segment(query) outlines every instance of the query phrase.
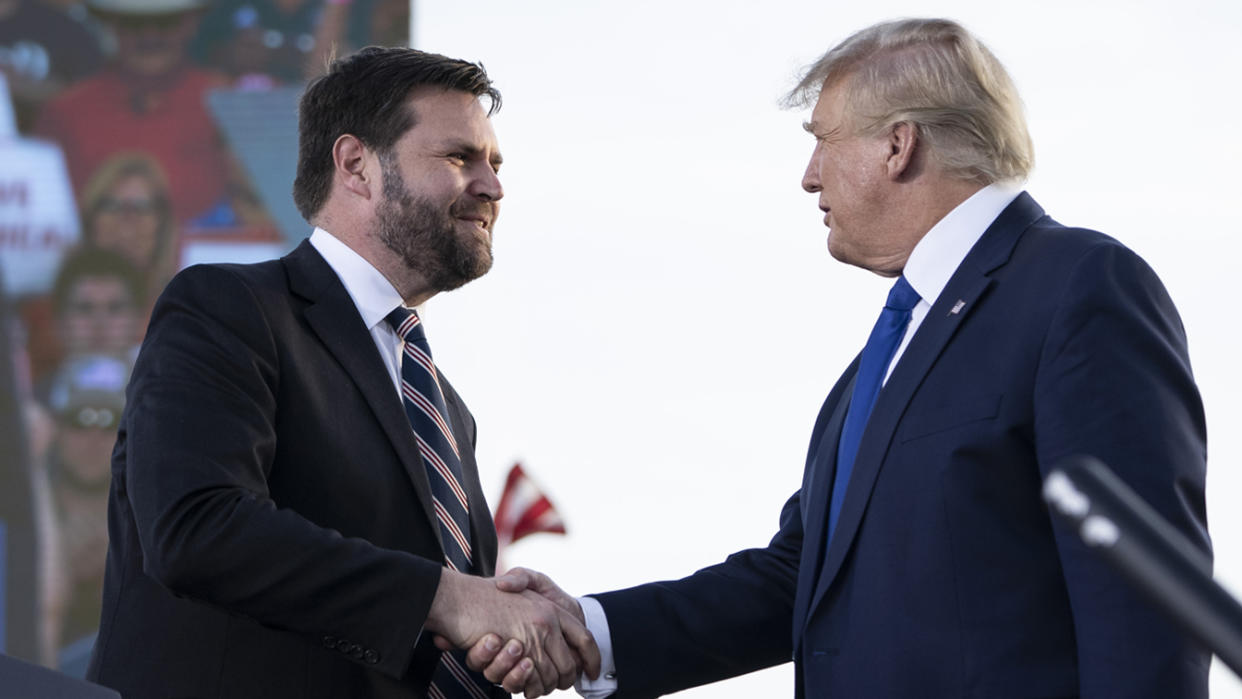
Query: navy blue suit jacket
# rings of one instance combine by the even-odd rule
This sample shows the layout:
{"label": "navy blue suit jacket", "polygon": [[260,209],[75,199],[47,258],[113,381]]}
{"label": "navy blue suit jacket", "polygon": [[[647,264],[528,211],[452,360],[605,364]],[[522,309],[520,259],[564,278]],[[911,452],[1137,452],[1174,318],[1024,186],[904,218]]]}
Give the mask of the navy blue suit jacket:
{"label": "navy blue suit jacket", "polygon": [[825,525],[838,440],[858,361],[850,366],[831,390],[813,431],[802,487],[783,508],[779,531],[767,548],[744,551],[684,579],[598,595],[609,619],[622,697],[654,696],[790,660],[795,661],[798,697],[1207,697],[1208,655],[1190,644],[1068,530],[1052,522],[1040,496],[1041,479],[1060,457],[1082,453],[1098,456],[1196,545],[1210,555],[1204,508],[1205,427],[1179,316],[1158,278],[1140,258],[1107,235],[1057,224],[1023,193],[988,227],[934,303],[879,395],[861,443],[834,538],[827,543]]}

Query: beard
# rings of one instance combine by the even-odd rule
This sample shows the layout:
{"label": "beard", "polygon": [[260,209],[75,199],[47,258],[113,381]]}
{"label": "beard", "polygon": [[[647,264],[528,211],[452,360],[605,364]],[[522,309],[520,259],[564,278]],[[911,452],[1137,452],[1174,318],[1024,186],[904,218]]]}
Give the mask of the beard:
{"label": "beard", "polygon": [[442,291],[453,290],[481,276],[491,269],[493,259],[490,234],[485,240],[472,233],[460,233],[457,226],[458,216],[478,208],[459,200],[445,209],[426,197],[417,197],[408,191],[393,157],[380,157],[384,181],[383,200],[376,209],[378,239],[402,260],[408,268],[419,273],[433,290]]}

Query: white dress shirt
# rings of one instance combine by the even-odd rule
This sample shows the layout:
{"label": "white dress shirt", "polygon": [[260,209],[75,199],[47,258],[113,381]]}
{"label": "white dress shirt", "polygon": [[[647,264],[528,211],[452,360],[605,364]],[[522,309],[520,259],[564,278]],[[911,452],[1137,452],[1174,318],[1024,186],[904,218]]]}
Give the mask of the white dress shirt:
{"label": "white dress shirt", "polygon": [[925,317],[967,254],[994,220],[1020,194],[1021,189],[1011,184],[994,183],[983,188],[957,206],[933,226],[915,246],[904,267],[903,275],[921,299],[912,311],[912,316],[904,336],[885,374],[886,381]]}
{"label": "white dress shirt", "polygon": [[373,266],[356,252],[330,233],[317,227],[308,239],[337,275],[353,301],[376,346],[393,383],[397,395],[401,396],[400,364],[404,341],[385,320],[386,316],[398,307],[404,305],[403,299],[393,285]]}
{"label": "white dress shirt", "polygon": [[[904,336],[885,374],[886,381],[930,309],[968,253],[988,227],[1022,190],[1011,183],[994,183],[983,188],[957,206],[931,228],[916,245],[906,263],[903,274],[921,299],[912,311],[912,316]],[[574,688],[586,699],[601,699],[614,693],[619,688],[606,615],[600,603],[591,597],[578,598],[585,616],[587,627],[595,637],[601,653],[602,661],[600,678],[593,681],[582,674]]]}

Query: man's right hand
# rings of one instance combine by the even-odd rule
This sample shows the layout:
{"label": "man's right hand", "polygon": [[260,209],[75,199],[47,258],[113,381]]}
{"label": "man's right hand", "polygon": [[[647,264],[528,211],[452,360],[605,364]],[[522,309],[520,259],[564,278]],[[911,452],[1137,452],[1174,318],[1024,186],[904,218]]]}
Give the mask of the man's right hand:
{"label": "man's right hand", "polygon": [[[566,689],[573,685],[581,671],[597,677],[600,664],[599,652],[594,640],[583,624],[580,610],[575,614],[559,600],[554,604],[540,594],[538,581],[515,579],[497,582],[444,569],[425,627],[457,648],[471,648],[471,654],[486,653],[507,665],[507,670],[495,679],[487,673],[489,681],[498,682],[509,679],[506,675],[523,678],[519,687],[528,698],[540,696],[557,688]],[[516,656],[501,652],[496,636],[519,644],[523,652]],[[576,607],[576,601],[564,595]]]}
{"label": "man's right hand", "polygon": [[539,572],[519,567],[510,570],[503,575],[495,578],[494,582],[497,588],[507,592],[521,592],[527,590],[533,591],[573,615],[580,623],[585,624],[583,611],[577,599],[567,593],[558,586],[547,576]]}
{"label": "man's right hand", "polygon": [[[494,638],[483,639],[473,645],[467,655],[467,664],[471,669],[482,672],[489,681],[503,686],[505,690],[513,693],[524,692],[527,697],[537,696],[541,679],[531,669],[524,659],[524,646],[519,640],[509,637],[508,642],[501,646],[501,640]],[[584,616],[580,605],[576,599],[563,591],[544,574],[524,568],[515,568],[493,580],[496,588],[507,593],[537,594],[556,605],[564,613],[571,615],[578,624],[584,624]],[[599,660],[598,649],[593,647],[594,657],[590,662],[584,660],[582,671],[593,680],[599,676]],[[568,687],[558,685],[562,690]]]}

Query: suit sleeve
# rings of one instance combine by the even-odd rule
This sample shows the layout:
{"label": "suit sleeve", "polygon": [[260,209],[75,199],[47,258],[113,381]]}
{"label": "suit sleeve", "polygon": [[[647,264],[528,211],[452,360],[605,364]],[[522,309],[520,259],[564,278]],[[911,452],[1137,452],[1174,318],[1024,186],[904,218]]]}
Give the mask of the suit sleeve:
{"label": "suit sleeve", "polygon": [[[1203,408],[1191,372],[1184,330],[1171,300],[1153,271],[1133,253],[1112,242],[1091,248],[1069,271],[1040,360],[1035,389],[1035,433],[1037,456],[1044,476],[1062,456],[1086,454],[1098,457],[1206,555],[1211,556],[1204,502],[1206,449]],[[1187,640],[1067,528],[1058,526],[1056,536],[1074,619],[1082,697],[1207,697],[1208,655]]]}
{"label": "suit sleeve", "polygon": [[278,508],[268,494],[267,479],[276,447],[277,382],[305,378],[282,370],[271,329],[250,289],[235,273],[220,267],[195,267],[174,278],[157,306],[129,390],[123,480],[142,548],[144,572],[177,595],[207,603],[276,628],[312,635],[315,644],[324,636],[346,638],[375,653],[363,661],[394,677],[405,671],[440,578],[440,565],[404,552],[386,549],[318,526],[288,508]]}
{"label": "suit sleeve", "polygon": [[779,531],[766,548],[746,550],[732,555],[724,562],[677,581],[651,583],[624,590],[594,595],[605,609],[612,639],[618,684],[617,698],[652,697],[732,677],[788,661],[792,655],[791,618],[802,536],[799,497],[797,493],[783,506]]}

